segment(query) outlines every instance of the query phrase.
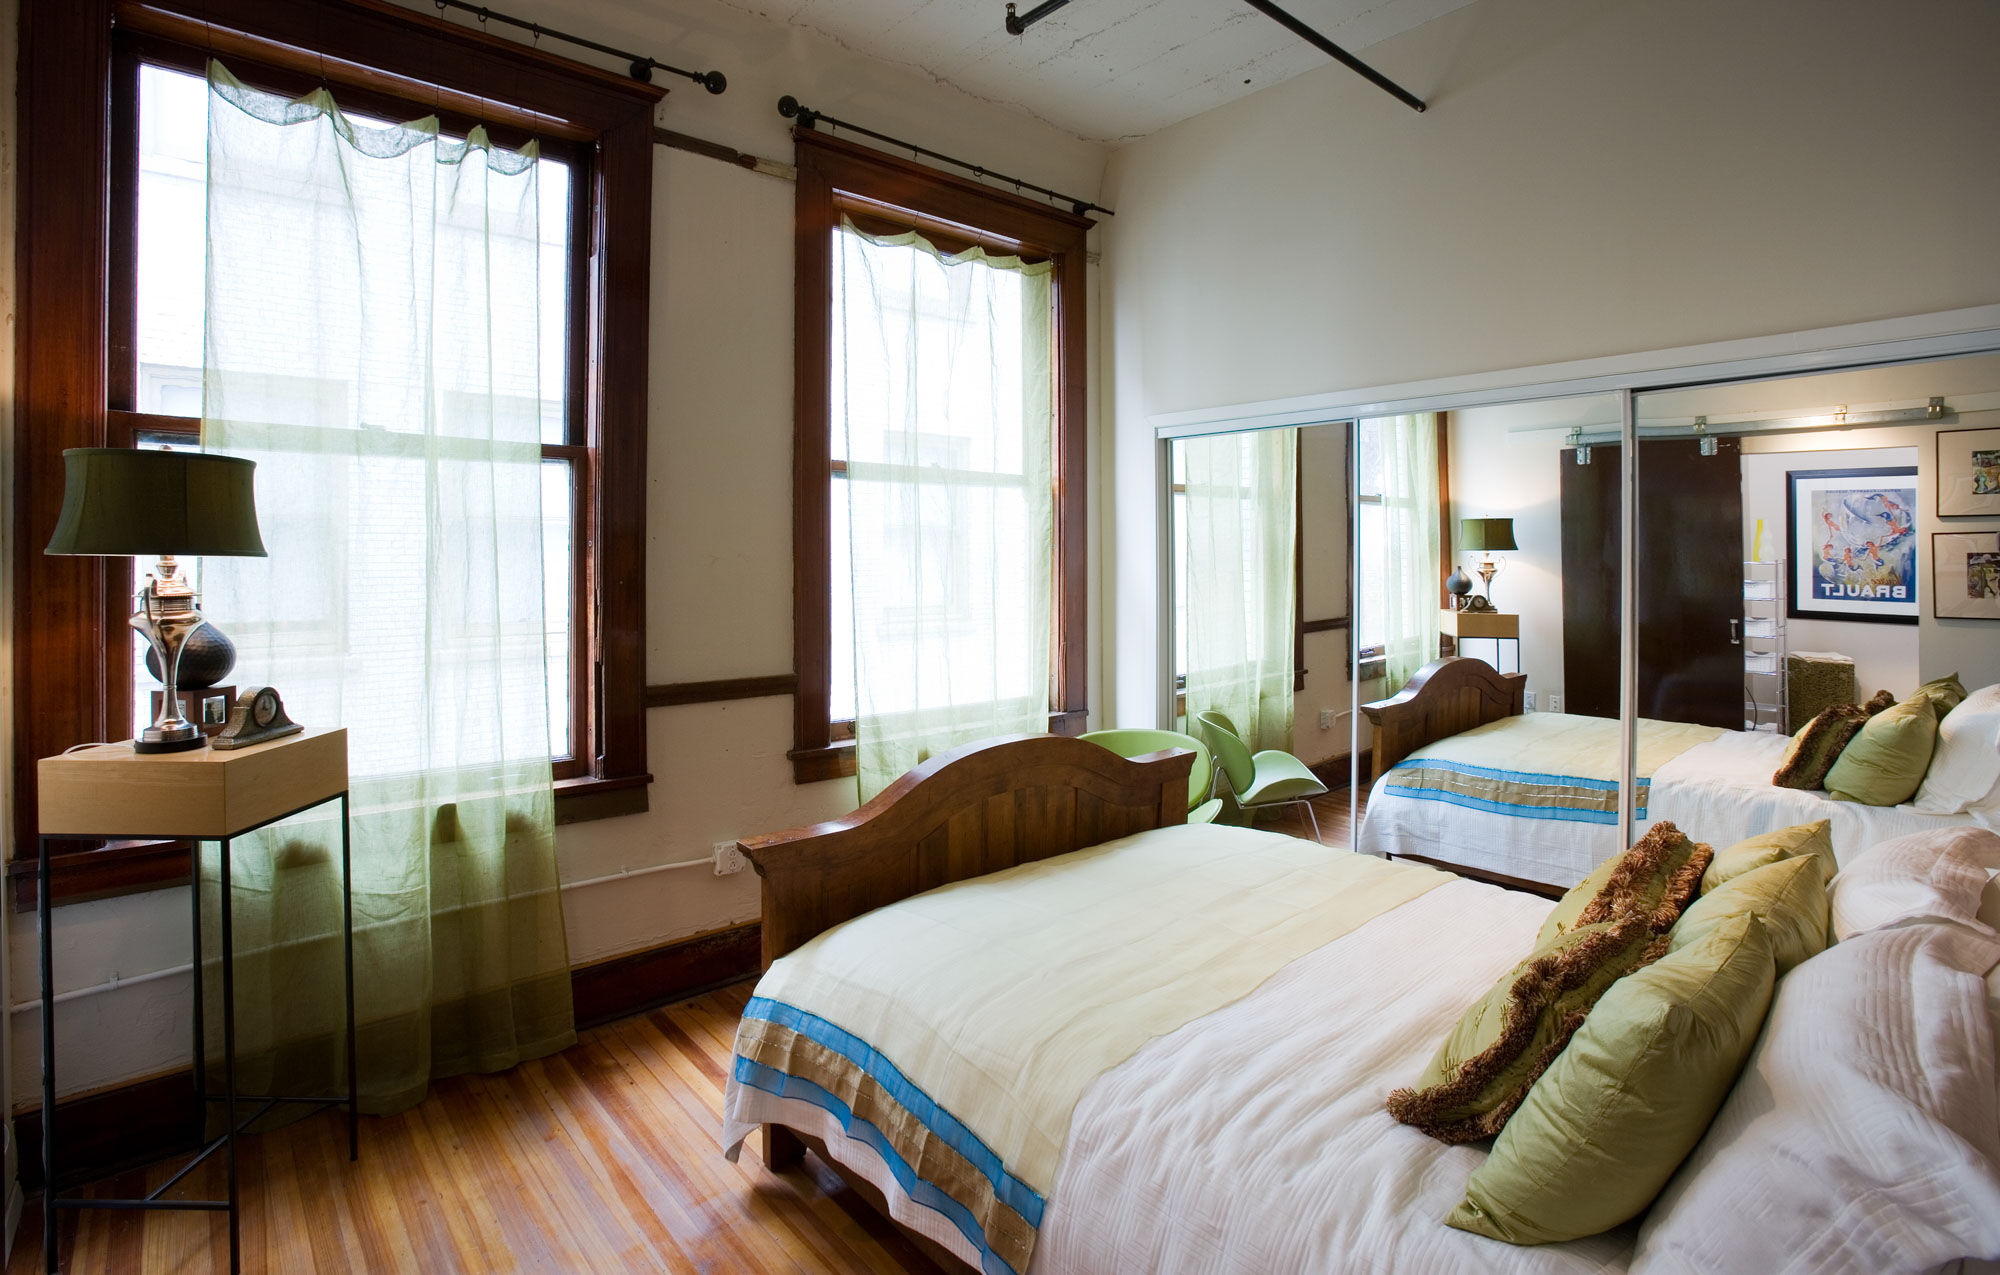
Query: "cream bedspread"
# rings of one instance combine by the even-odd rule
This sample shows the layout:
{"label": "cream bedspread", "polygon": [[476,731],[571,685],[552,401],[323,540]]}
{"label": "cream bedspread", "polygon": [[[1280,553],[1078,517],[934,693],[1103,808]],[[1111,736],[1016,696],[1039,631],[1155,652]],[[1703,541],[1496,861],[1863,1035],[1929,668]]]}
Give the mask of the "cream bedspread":
{"label": "cream bedspread", "polygon": [[[769,1109],[755,1095],[795,1096],[801,1078],[873,1126],[864,1133],[915,1167],[917,1194],[942,1190],[966,1209],[966,1217],[1015,1271],[1032,1249],[1043,1200],[1055,1183],[1074,1107],[1087,1086],[1146,1044],[1249,994],[1281,968],[1454,878],[1419,865],[1393,864],[1292,838],[1229,826],[1169,827],[929,892],[831,930],[771,966],[747,1009],[725,1106],[724,1146],[733,1149]],[[953,1143],[957,1156],[938,1157],[935,1171],[913,1161],[912,1145],[928,1156],[937,1142]],[[999,1200],[976,1198],[953,1184],[984,1180]],[[959,1144],[957,1125],[977,1140]]]}

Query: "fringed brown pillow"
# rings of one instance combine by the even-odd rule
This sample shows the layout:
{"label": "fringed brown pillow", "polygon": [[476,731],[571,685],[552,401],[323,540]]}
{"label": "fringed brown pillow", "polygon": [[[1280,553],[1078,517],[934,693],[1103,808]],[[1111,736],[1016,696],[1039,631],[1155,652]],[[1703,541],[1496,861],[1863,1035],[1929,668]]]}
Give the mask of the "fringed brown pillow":
{"label": "fringed brown pillow", "polygon": [[1391,1116],[1444,1142],[1454,1144],[1496,1135],[1528,1094],[1535,1081],[1557,1057],[1600,996],[1620,978],[1664,954],[1669,939],[1642,915],[1628,914],[1618,920],[1585,925],[1553,936],[1513,969],[1460,1019],[1414,1087],[1395,1090],[1386,1101]]}
{"label": "fringed brown pillow", "polygon": [[1601,863],[1586,879],[1566,893],[1546,919],[1537,939],[1543,945],[1556,935],[1584,925],[1615,919],[1631,910],[1648,914],[1660,933],[1671,927],[1699,890],[1700,880],[1712,857],[1712,848],[1689,840],[1672,822],[1661,820],[1628,850]]}
{"label": "fringed brown pillow", "polygon": [[1837,705],[1822,711],[1796,733],[1772,779],[1773,785],[1810,791],[1822,788],[1826,777],[1842,752],[1871,717],[1885,710],[1895,702],[1888,690],[1880,690],[1864,705]]}

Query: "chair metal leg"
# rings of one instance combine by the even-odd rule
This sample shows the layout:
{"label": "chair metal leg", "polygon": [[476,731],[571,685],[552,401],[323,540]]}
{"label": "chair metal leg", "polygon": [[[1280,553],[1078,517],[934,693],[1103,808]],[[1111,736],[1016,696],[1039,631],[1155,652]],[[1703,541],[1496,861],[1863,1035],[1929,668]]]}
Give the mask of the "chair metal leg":
{"label": "chair metal leg", "polygon": [[1316,816],[1311,799],[1307,798],[1303,801],[1313,828],[1315,842],[1322,841],[1320,830],[1317,824]]}

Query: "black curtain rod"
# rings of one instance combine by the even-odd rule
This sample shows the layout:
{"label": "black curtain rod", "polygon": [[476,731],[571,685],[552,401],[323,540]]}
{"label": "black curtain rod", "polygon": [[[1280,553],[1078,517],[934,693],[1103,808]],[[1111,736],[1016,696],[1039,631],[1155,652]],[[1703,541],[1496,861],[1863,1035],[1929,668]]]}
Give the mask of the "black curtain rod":
{"label": "black curtain rod", "polygon": [[806,107],[790,94],[779,98],[778,111],[783,117],[796,119],[798,126],[810,130],[823,122],[831,128],[841,128],[973,173],[978,177],[1012,185],[1017,190],[1028,190],[1052,199],[1069,203],[1073,212],[1080,216],[1092,211],[1115,215],[1111,209],[1014,177],[833,117]]}
{"label": "black curtain rod", "polygon": [[[1269,17],[1299,37],[1420,113],[1428,108],[1423,101],[1270,0],[1243,0],[1246,4]],[[1030,26],[1068,4],[1072,0],[1046,0],[1023,14],[1017,14],[1014,2],[1006,4],[1005,31],[1018,37]]]}
{"label": "black curtain rod", "polygon": [[631,78],[650,83],[654,68],[698,82],[711,94],[722,94],[727,86],[726,77],[719,71],[695,72],[672,66],[652,58],[611,47],[598,42],[494,11],[489,8],[462,0],[431,0],[438,10],[452,9],[472,14],[481,24],[492,21],[530,32],[537,39],[544,37],[574,45],[627,61]]}

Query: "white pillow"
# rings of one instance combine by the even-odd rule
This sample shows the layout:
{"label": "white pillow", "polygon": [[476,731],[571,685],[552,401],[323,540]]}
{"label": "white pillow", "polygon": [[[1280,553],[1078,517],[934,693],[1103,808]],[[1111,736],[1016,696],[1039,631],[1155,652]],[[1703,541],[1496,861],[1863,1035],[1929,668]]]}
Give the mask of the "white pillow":
{"label": "white pillow", "polygon": [[1703,1138],[1657,1200],[1639,1233],[1632,1273],[1745,1271],[1853,1275],[1928,1269],[1959,1258],[2000,1259],[2000,1089],[1994,1085],[1995,1045],[1984,979],[1971,970],[2000,957],[2000,941],[1936,923],[1866,933],[1806,961],[1780,980],[1766,1026],[1734,1089]]}
{"label": "white pillow", "polygon": [[2000,684],[1977,689],[1940,721],[1935,749],[1928,772],[1911,804],[1916,811],[1935,814],[2000,811]]}
{"label": "white pillow", "polygon": [[1828,887],[1833,938],[1841,943],[1856,935],[1911,920],[1933,919],[1959,922],[1991,936],[1993,927],[1979,921],[1981,898],[1993,870],[2000,869],[2000,835],[1980,827],[1963,826],[1913,834],[1877,844],[1840,869]]}

